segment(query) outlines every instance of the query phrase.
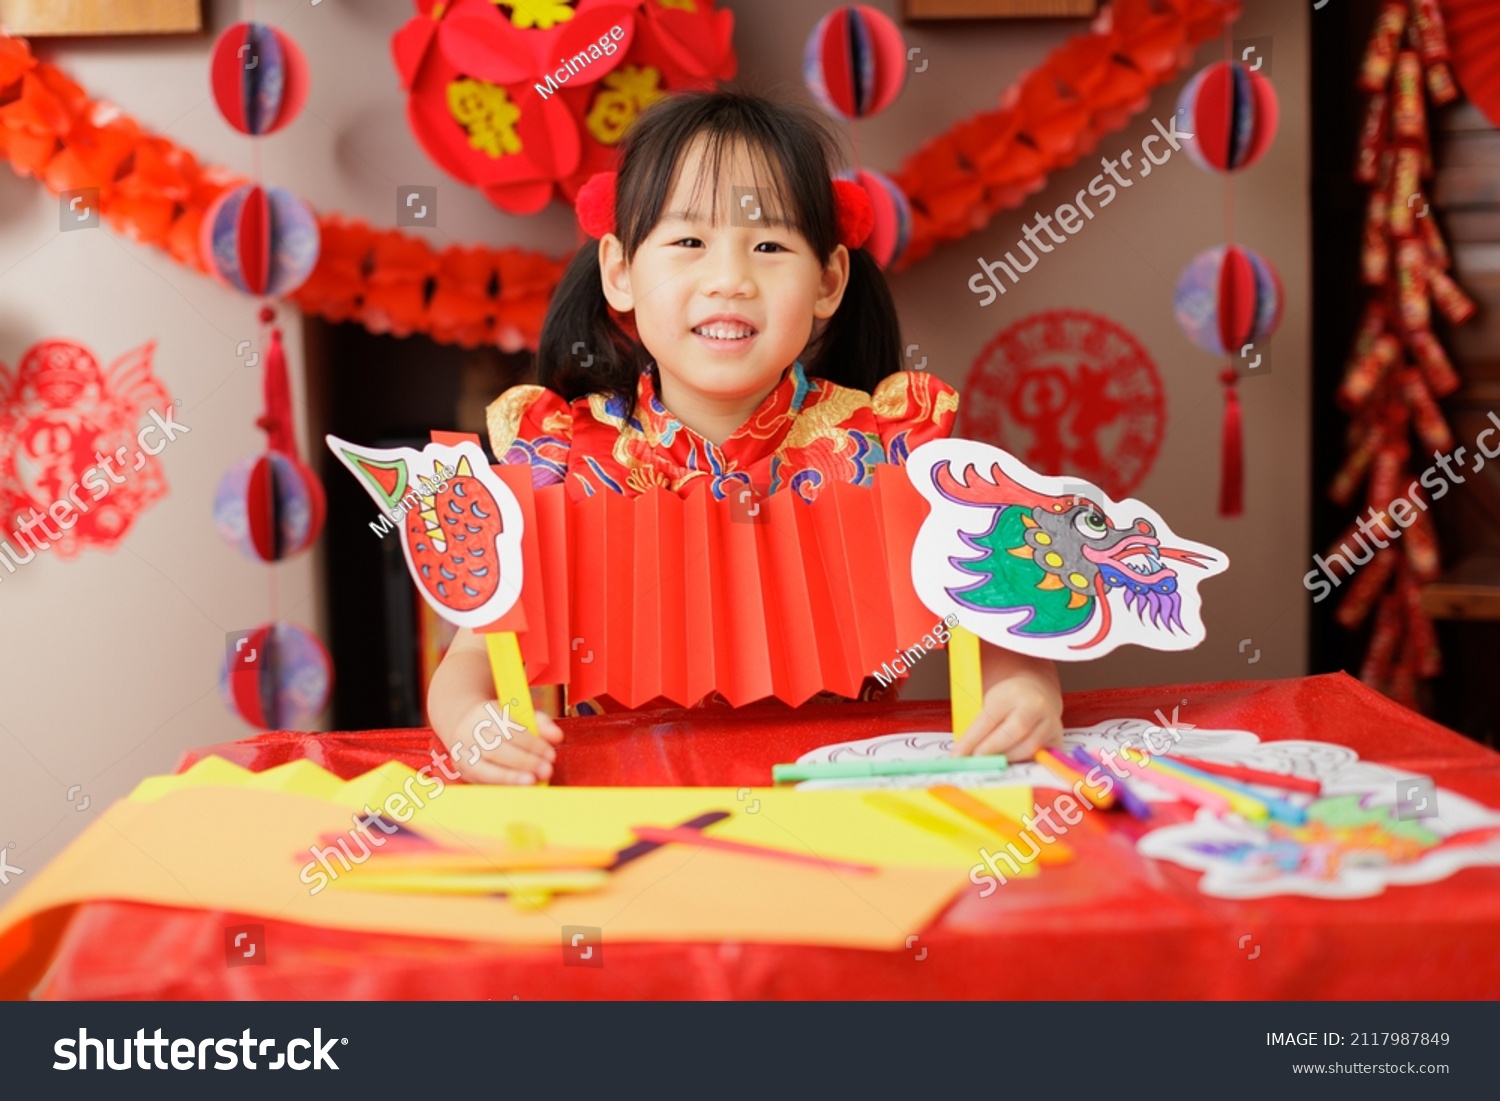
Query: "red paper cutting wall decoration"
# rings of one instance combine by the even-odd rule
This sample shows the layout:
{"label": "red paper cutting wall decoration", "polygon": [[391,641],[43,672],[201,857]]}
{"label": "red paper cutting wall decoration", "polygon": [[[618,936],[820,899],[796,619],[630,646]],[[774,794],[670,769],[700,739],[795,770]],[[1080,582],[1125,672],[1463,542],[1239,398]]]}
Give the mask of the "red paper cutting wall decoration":
{"label": "red paper cutting wall decoration", "polygon": [[0,362],[0,535],[6,536],[14,553],[50,549],[67,558],[88,547],[112,548],[122,540],[141,511],[168,491],[157,455],[167,444],[159,424],[173,421],[174,403],[151,369],[154,342],[130,350],[103,369],[91,351],[79,342],[49,339],[26,350],[14,375]]}
{"label": "red paper cutting wall decoration", "polygon": [[1150,473],[1166,430],[1165,394],[1155,362],[1132,334],[1112,319],[1081,310],[1044,311],[1018,320],[995,337],[977,357],[964,384],[958,435],[1000,445],[1040,474],[1072,474],[1095,483],[1116,499],[1126,497]]}

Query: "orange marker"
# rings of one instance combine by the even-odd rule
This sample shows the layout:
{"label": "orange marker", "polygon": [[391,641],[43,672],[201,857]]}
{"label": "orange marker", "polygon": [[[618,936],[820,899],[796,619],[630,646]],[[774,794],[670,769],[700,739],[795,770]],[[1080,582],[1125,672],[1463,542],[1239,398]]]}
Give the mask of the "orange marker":
{"label": "orange marker", "polygon": [[1037,763],[1041,764],[1065,782],[1069,788],[1078,793],[1097,809],[1108,809],[1116,803],[1113,793],[1102,794],[1094,790],[1087,782],[1086,775],[1070,762],[1048,749],[1040,749],[1035,756]]}
{"label": "orange marker", "polygon": [[[985,827],[1006,841],[1015,841],[1017,834],[1026,828],[1024,823],[994,808],[959,788],[944,785],[928,789],[930,794],[958,813]],[[1068,862],[1073,856],[1072,849],[1061,841],[1055,841],[1039,850],[1038,863],[1045,865],[1054,865]]]}

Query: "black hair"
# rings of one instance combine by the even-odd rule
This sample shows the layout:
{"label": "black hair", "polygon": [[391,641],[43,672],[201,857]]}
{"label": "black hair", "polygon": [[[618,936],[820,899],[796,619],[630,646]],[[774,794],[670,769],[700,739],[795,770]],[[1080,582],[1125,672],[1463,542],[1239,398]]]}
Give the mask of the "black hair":
{"label": "black hair", "polygon": [[[711,195],[717,195],[722,164],[740,148],[748,149],[760,183],[770,181],[784,208],[777,213],[810,243],[820,263],[825,265],[839,242],[831,177],[839,146],[822,119],[809,110],[731,91],[670,95],[647,109],[626,134],[616,187],[616,230],[629,262],[661,218],[678,166],[695,138],[704,135],[703,163]],[[646,351],[611,313],[602,290],[597,241],[590,241],[575,255],[553,294],[540,336],[537,360],[538,382],[570,401],[596,391],[620,396],[633,406],[638,377],[650,360]],[[871,393],[880,380],[902,369],[901,343],[894,305],[880,267],[864,248],[850,250],[850,275],[840,307],[814,336],[802,360],[808,376]],[[706,180],[701,176],[692,189],[695,200]]]}

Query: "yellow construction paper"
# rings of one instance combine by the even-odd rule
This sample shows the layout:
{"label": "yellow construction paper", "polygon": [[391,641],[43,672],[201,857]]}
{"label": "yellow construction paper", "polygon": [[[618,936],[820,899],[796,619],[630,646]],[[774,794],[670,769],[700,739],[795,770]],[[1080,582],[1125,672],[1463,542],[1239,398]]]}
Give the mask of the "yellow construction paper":
{"label": "yellow construction paper", "polygon": [[[542,788],[446,784],[439,790],[416,783],[411,769],[394,761],[346,782],[303,759],[258,774],[210,757],[181,775],[148,779],[129,797],[133,800],[156,798],[165,792],[200,786],[240,786],[308,795],[336,802],[363,815],[365,807],[376,813],[391,795],[402,795],[397,811],[411,816],[406,824],[442,844],[467,845],[466,835],[494,835],[498,824],[523,822],[536,825],[550,847],[620,850],[634,842],[631,826],[675,826],[711,810],[729,811],[731,817],[708,828],[713,835],[829,859],[872,864],[967,870],[979,859],[974,838],[987,832],[952,808],[916,789],[901,794],[955,827],[953,836],[941,836],[868,806],[860,789],[802,790],[791,788],[593,788],[558,786]],[[1031,787],[1014,786],[971,790],[970,795],[1015,818],[1034,809]],[[442,780],[441,774],[428,771],[429,780]]]}
{"label": "yellow construction paper", "polygon": [[[0,912],[0,961],[17,959],[16,943],[29,935],[28,919],[79,902],[112,899],[216,910],[334,928],[539,945],[558,944],[562,925],[599,927],[606,941],[751,941],[901,950],[966,883],[970,861],[951,851],[946,867],[894,866],[863,876],[672,843],[612,872],[608,885],[592,893],[558,896],[540,909],[525,909],[500,898],[370,893],[328,887],[313,895],[306,850],[311,840],[349,827],[349,805],[255,786],[152,785],[151,797],[116,802]],[[499,839],[517,819],[543,823],[550,842],[577,846],[612,830],[626,836],[632,820],[680,820],[716,807],[724,795],[711,789],[631,790],[450,788],[421,810],[429,830],[439,820]],[[784,828],[758,816],[777,808],[763,804],[755,814],[739,812],[733,822],[756,820],[750,832],[785,836]],[[828,847],[841,856],[859,856],[839,831],[831,831]],[[804,840],[817,816],[799,819],[788,813]],[[824,805],[830,811],[855,805],[839,799]],[[590,811],[591,798],[607,805]]]}

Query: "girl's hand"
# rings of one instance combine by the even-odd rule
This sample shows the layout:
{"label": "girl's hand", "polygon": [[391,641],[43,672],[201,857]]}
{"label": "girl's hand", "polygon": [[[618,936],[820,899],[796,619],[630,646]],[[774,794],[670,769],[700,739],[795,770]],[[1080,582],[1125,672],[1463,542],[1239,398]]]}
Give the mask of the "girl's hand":
{"label": "girl's hand", "polygon": [[455,743],[448,746],[453,766],[470,783],[531,785],[551,779],[556,756],[555,746],[563,740],[562,731],[550,717],[540,711],[536,713],[537,729],[534,733],[510,718],[508,713],[494,700],[475,706],[466,711],[455,728],[461,732]]}
{"label": "girl's hand", "polygon": [[1063,733],[1061,693],[1054,663],[1015,654],[982,642],[981,653],[985,689],[980,713],[959,739],[953,750],[954,756],[1003,754],[1013,760],[1030,760],[1038,749],[1060,745]]}

